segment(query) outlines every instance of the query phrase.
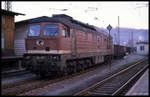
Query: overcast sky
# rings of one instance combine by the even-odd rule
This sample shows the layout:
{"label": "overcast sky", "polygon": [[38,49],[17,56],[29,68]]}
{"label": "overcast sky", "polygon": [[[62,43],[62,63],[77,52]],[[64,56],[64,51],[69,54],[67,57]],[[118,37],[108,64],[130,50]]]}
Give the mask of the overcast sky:
{"label": "overcast sky", "polygon": [[[148,18],[149,10],[148,12],[149,3],[147,2],[103,2],[97,2],[99,1],[91,2],[85,2],[77,1],[79,2],[71,1],[72,2],[67,1],[63,2],[57,1],[50,2],[46,1],[44,2],[40,1],[36,2],[14,1],[16,2],[12,2],[12,11],[18,12],[20,13],[27,14],[24,16],[17,16],[15,17],[15,21],[19,21],[23,20],[37,17],[42,16],[52,16],[52,14],[66,14],[71,16],[75,19],[83,22],[86,23],[100,27],[106,28],[110,23],[114,28],[118,26],[118,15],[120,18],[120,27],[134,28],[141,29],[148,29],[149,17]],[[2,2],[2,8],[4,8],[4,2]],[[66,11],[62,11],[63,9],[67,9]]]}

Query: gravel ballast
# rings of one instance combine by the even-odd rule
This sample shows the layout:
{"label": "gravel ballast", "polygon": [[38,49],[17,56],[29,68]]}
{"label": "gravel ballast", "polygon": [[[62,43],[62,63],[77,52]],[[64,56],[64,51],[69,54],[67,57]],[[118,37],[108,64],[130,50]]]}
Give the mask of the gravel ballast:
{"label": "gravel ballast", "polygon": [[86,88],[87,87],[91,86],[94,83],[103,76],[113,71],[118,69],[119,68],[124,64],[125,64],[139,60],[145,57],[143,56],[131,54],[129,55],[124,59],[114,60],[111,65],[101,65],[100,68],[97,69],[91,72],[86,73],[72,78],[66,79],[62,81],[48,85],[49,86],[45,86],[41,88],[35,89],[33,90],[19,95],[46,95],[44,96],[49,95],[73,95],[73,94]]}

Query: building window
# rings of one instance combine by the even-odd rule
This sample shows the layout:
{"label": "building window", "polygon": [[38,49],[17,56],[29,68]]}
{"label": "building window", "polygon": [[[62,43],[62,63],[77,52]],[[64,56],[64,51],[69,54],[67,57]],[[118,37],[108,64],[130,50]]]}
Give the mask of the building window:
{"label": "building window", "polygon": [[6,17],[2,16],[2,24],[5,24],[5,18]]}
{"label": "building window", "polygon": [[59,28],[58,24],[46,24],[44,28],[44,35],[49,36],[57,36],[59,32]]}
{"label": "building window", "polygon": [[140,50],[143,51],[144,50],[144,46],[140,46]]}
{"label": "building window", "polygon": [[40,35],[40,31],[41,25],[32,25],[29,27],[29,31],[28,36],[39,36]]}
{"label": "building window", "polygon": [[87,40],[88,38],[88,34],[89,33],[85,32],[85,35],[84,39]]}
{"label": "building window", "polygon": [[62,36],[65,37],[70,37],[70,33],[69,29],[67,29],[63,27],[62,30]]}
{"label": "building window", "polygon": [[3,29],[1,29],[1,48],[4,49],[5,49],[5,30]]}

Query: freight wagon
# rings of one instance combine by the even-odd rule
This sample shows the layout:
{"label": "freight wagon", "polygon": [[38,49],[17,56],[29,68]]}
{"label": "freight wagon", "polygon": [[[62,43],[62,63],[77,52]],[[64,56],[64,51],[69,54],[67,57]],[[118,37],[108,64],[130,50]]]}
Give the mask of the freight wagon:
{"label": "freight wagon", "polygon": [[121,45],[114,44],[114,54],[113,55],[115,59],[118,58],[123,58],[121,57],[125,56],[126,52],[126,47]]}

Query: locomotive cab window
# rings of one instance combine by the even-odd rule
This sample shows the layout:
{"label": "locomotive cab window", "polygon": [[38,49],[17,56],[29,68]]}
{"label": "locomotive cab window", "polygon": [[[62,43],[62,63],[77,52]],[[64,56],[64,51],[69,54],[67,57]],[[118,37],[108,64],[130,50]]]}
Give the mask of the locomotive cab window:
{"label": "locomotive cab window", "polygon": [[41,25],[32,25],[29,27],[29,31],[28,36],[39,36],[40,34]]}
{"label": "locomotive cab window", "polygon": [[44,35],[49,36],[57,36],[59,31],[59,28],[58,24],[46,24],[44,28]]}

